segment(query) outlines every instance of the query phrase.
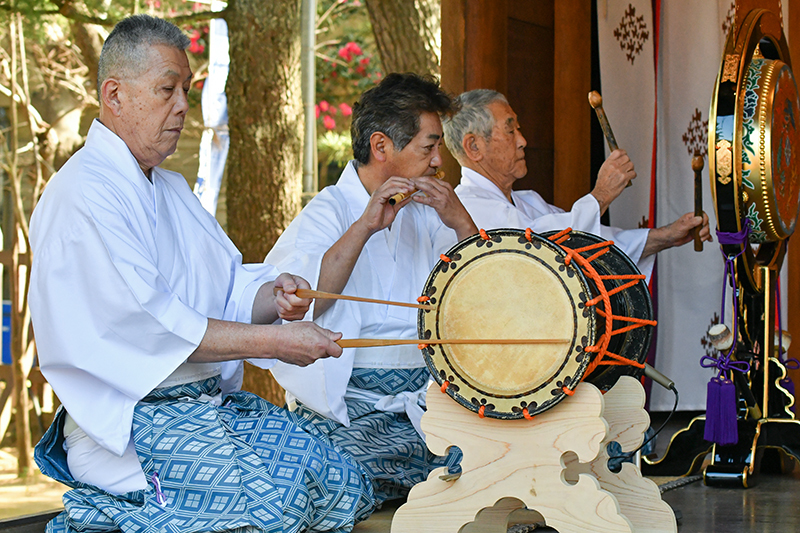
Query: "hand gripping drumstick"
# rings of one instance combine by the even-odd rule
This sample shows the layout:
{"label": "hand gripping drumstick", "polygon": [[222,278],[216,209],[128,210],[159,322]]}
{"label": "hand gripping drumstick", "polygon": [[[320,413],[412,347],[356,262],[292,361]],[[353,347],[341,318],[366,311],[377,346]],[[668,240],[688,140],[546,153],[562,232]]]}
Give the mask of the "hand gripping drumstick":
{"label": "hand gripping drumstick", "polygon": [[[297,288],[294,294],[298,297],[303,298],[336,299],[381,304],[415,308],[429,310],[436,310],[436,305],[410,303],[372,299],[331,293],[306,289]],[[276,296],[278,291],[283,289],[274,286],[273,292]]]}
{"label": "hand gripping drumstick", "polygon": [[[397,203],[401,202],[418,191],[415,188],[413,192],[407,193],[398,193],[390,197],[388,201],[390,205],[394,205]],[[445,174],[443,170],[439,169],[433,176],[434,178],[439,179],[444,178]]]}
{"label": "hand gripping drumstick", "polygon": [[[619,148],[602,105],[602,96],[596,91],[591,91],[588,95],[588,99],[591,106],[595,111],[602,130],[609,146],[610,151],[618,150]],[[626,187],[630,187],[633,183],[629,181]]]}
{"label": "hand gripping drumstick", "polygon": [[[699,155],[695,155],[692,160],[692,168],[694,172],[694,212],[695,216],[703,217],[702,196],[702,171],[704,167],[704,158]],[[694,228],[693,232],[694,236],[694,250],[698,252],[703,251],[703,243],[700,236],[700,226]]]}

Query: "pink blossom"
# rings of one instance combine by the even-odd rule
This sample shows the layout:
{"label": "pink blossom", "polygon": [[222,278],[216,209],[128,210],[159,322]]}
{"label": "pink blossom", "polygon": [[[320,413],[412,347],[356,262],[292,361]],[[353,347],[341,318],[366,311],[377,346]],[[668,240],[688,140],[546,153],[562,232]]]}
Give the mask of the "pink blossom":
{"label": "pink blossom", "polygon": [[323,117],[323,126],[328,130],[332,130],[336,127],[336,123],[334,119],[330,116],[327,115]]}
{"label": "pink blossom", "polygon": [[319,118],[320,114],[320,107],[319,105],[315,105],[315,115],[317,119]]}
{"label": "pink blossom", "polygon": [[352,108],[346,103],[340,103],[338,107],[342,114],[342,115],[346,117],[351,115],[352,113]]}
{"label": "pink blossom", "polygon": [[363,52],[360,46],[356,43],[351,41],[351,42],[346,43],[345,48],[355,56],[360,56]]}
{"label": "pink blossom", "polygon": [[352,60],[352,54],[350,50],[346,47],[343,47],[338,50],[338,55],[343,59],[348,62]]}
{"label": "pink blossom", "polygon": [[360,65],[359,66],[355,68],[355,71],[363,76],[366,75],[366,70],[364,66]]}
{"label": "pink blossom", "polygon": [[204,52],[205,48],[204,46],[200,44],[196,41],[192,41],[192,42],[188,49],[189,52],[195,54],[199,54]]}
{"label": "pink blossom", "polygon": [[327,101],[323,100],[318,104],[320,111],[324,112],[328,112],[330,105]]}
{"label": "pink blossom", "polygon": [[204,84],[204,80],[199,80],[201,81],[196,82],[195,86],[199,89],[202,90]]}
{"label": "pink blossom", "polygon": [[370,62],[370,57],[363,57],[359,62],[359,63],[361,66],[366,67]]}

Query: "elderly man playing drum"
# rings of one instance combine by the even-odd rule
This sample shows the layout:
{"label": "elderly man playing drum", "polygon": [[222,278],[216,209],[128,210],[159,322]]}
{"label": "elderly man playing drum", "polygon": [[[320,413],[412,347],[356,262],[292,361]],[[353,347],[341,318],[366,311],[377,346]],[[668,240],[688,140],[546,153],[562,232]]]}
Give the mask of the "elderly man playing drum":
{"label": "elderly man playing drum", "polygon": [[221,531],[305,532],[310,531],[348,531],[374,508],[371,484],[358,464],[337,449],[308,422],[247,392],[222,396],[221,363],[244,358],[302,366],[342,352],[335,342],[340,336],[310,323],[272,324],[280,319],[301,319],[311,302],[295,296],[296,287],[309,287],[305,281],[266,264],[242,265],[240,253],[196,198],[183,177],[158,167],[176,148],[188,109],[186,96],[193,76],[185,52],[190,40],[173,24],[142,14],[121,21],[108,36],[100,56],[98,79],[100,114],[91,126],[85,144],[50,181],[32,216],[30,236],[33,258],[29,300],[41,368],[62,403],[53,423],[36,448],[35,457],[42,472],[75,489],[64,494],[65,510],[48,525],[48,531],[179,531],[183,533]]}
{"label": "elderly man playing drum", "polygon": [[528,228],[538,233],[570,227],[611,240],[634,261],[641,272],[649,278],[656,253],[664,249],[685,244],[692,240],[692,230],[699,225],[702,240],[711,241],[707,215],[700,217],[689,212],[668,225],[659,228],[623,230],[600,224],[600,217],[636,175],[633,164],[623,150],[614,151],[600,168],[594,190],[574,203],[570,211],[566,212],[545,202],[535,191],[512,191],[514,182],[528,174],[524,153],[526,142],[519,128],[517,117],[502,94],[491,90],[479,89],[462,93],[457,99],[460,109],[456,114],[443,119],[446,146],[462,166],[462,177],[456,193],[479,227],[486,229],[499,228]]}
{"label": "elderly man playing drum", "polygon": [[[325,188],[307,205],[279,239],[266,261],[304,276],[321,291],[400,302],[415,302],[440,254],[460,240],[478,232],[476,226],[447,183],[432,177],[441,163],[442,128],[439,115],[452,112],[452,101],[433,80],[410,74],[391,74],[375,87],[365,92],[353,107],[351,136],[355,160],[348,163],[336,185]],[[280,363],[271,370],[290,398],[297,401],[297,413],[317,424],[332,440],[358,459],[373,478],[378,502],[403,497],[414,484],[425,479],[432,468],[457,464],[457,454],[444,458],[431,455],[417,429],[429,374],[417,345],[382,347],[346,349],[339,359],[318,362],[302,369]],[[417,339],[416,310],[402,307],[339,300],[329,309],[331,300],[315,300],[312,314],[319,325],[341,331],[345,338],[373,337]],[[417,190],[422,192],[393,203],[392,196],[407,195]]]}

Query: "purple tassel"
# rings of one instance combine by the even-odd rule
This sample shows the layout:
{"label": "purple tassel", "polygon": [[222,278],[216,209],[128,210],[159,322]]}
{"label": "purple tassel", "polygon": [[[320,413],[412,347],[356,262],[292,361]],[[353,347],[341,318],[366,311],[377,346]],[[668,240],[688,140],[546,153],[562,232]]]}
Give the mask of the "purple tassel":
{"label": "purple tassel", "polygon": [[736,391],[734,383],[722,377],[714,377],[709,381],[707,389],[707,400],[706,419],[704,435],[705,440],[721,445],[730,445],[738,442],[738,425]]}

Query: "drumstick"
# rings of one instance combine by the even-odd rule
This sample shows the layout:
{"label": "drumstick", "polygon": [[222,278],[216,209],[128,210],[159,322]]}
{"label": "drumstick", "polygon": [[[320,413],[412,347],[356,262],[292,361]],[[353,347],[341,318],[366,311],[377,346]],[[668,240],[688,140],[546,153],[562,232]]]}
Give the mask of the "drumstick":
{"label": "drumstick", "polygon": [[[303,298],[336,299],[381,304],[398,306],[415,308],[429,310],[435,310],[437,305],[431,305],[381,300],[350,296],[306,289],[297,288],[294,294],[298,297]],[[281,288],[274,287],[273,291],[275,295]]]}
{"label": "drumstick", "polygon": [[340,339],[337,343],[341,348],[362,347],[373,347],[418,344],[564,344],[571,341],[568,339]]}
{"label": "drumstick", "polygon": [[[602,105],[602,96],[596,91],[591,91],[588,95],[588,99],[591,106],[595,111],[602,130],[609,146],[610,151],[618,150],[619,148]],[[633,183],[629,181],[626,187],[630,187]]]}
{"label": "drumstick", "polygon": [[[703,217],[702,196],[702,172],[704,165],[704,158],[699,155],[695,155],[692,160],[692,168],[694,172],[694,212],[695,216]],[[700,236],[701,225],[694,228],[693,232],[694,236],[694,250],[698,252],[703,251],[703,243]]]}
{"label": "drumstick", "polygon": [[[415,189],[409,193],[398,193],[390,197],[388,201],[390,205],[394,205],[402,201],[415,193],[419,189]],[[442,179],[445,175],[444,170],[438,169],[436,173],[432,176],[437,179]]]}

